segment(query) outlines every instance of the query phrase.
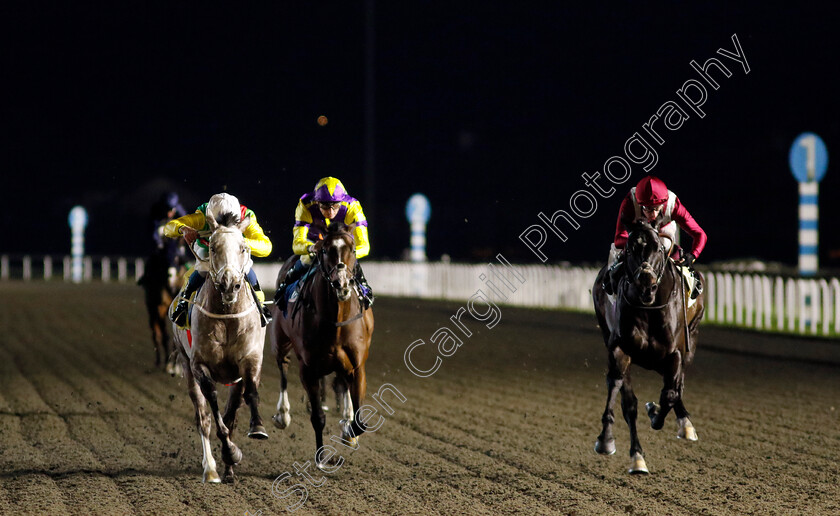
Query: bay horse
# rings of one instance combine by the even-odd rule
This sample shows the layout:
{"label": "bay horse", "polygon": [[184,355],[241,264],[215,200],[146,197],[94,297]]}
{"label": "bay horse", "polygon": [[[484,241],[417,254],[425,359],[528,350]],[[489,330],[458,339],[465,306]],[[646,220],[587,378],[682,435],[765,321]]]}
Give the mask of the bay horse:
{"label": "bay horse", "polygon": [[168,309],[180,288],[180,281],[186,270],[186,260],[183,242],[180,238],[178,242],[173,240],[167,248],[157,250],[146,259],[143,276],[136,282],[144,289],[144,302],[148,316],[148,323],[151,331],[152,341],[155,352],[155,368],[163,367],[167,373],[173,376],[181,374],[181,367],[177,359],[177,352],[171,342],[169,327]]}
{"label": "bay horse", "polygon": [[692,362],[696,348],[698,327],[704,312],[704,297],[702,293],[693,300],[688,299],[681,272],[669,255],[656,230],[646,221],[640,219],[631,226],[626,246],[622,277],[615,290],[615,300],[605,293],[601,285],[607,272],[606,265],[598,274],[592,290],[593,301],[598,322],[607,349],[608,361],[606,407],[602,417],[602,431],[595,444],[595,451],[601,454],[614,454],[615,442],[612,430],[614,419],[612,407],[620,390],[623,416],[630,429],[631,473],[648,473],[636,427],[637,399],[633,391],[629,369],[633,363],[662,374],[664,383],[658,403],[646,403],[652,429],[660,430],[670,409],[675,411],[679,428],[677,438],[696,441],[696,433],[683,402],[685,368]]}
{"label": "bay horse", "polygon": [[[205,282],[192,302],[189,330],[178,328],[173,322],[173,331],[181,353],[188,390],[195,408],[195,415],[203,452],[203,482],[220,483],[209,438],[211,429],[211,415],[215,423],[225,469],[223,481],[235,483],[233,467],[242,460],[242,452],[230,439],[236,424],[236,413],[243,399],[250,408],[250,427],[247,436],[258,440],[268,438],[259,413],[259,387],[266,329],[261,326],[259,308],[248,290],[249,284],[245,276],[252,264],[249,248],[246,244],[242,233],[250,223],[250,216],[239,222],[239,214],[224,214],[218,222],[208,213],[206,217],[211,231],[209,238],[209,260],[205,264],[209,281]],[[224,416],[220,415],[215,383],[223,383],[230,386]],[[177,299],[172,304],[173,310]]]}
{"label": "bay horse", "polygon": [[[301,279],[304,283],[296,300],[290,300],[285,313],[274,305],[274,320],[270,334],[271,346],[281,373],[281,389],[274,421],[279,428],[286,428],[290,421],[287,391],[288,355],[293,348],[298,359],[300,378],[307,395],[310,406],[310,419],[316,436],[316,452],[323,446],[323,431],[326,421],[322,403],[323,377],[336,372],[335,387],[341,402],[341,419],[342,439],[355,445],[357,439],[366,429],[366,424],[354,418],[354,410],[360,407],[366,395],[365,363],[368,357],[374,325],[372,309],[364,309],[353,274],[356,266],[355,241],[347,226],[341,223],[334,223],[329,226],[325,236],[312,248],[315,257],[311,266],[314,270]],[[298,258],[293,255],[282,267],[278,277],[278,284]],[[323,468],[327,463],[317,462],[316,467]]]}

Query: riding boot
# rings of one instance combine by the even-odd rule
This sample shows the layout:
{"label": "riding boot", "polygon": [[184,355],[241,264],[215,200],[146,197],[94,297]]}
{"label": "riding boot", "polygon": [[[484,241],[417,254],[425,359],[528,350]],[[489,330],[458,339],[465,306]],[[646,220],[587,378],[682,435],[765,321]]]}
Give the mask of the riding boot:
{"label": "riding boot", "polygon": [[182,292],[178,303],[170,316],[171,321],[180,327],[186,327],[188,321],[189,301],[193,294],[203,285],[205,278],[199,271],[193,271],[186,286]]}
{"label": "riding boot", "polygon": [[359,263],[357,261],[355,275],[355,279],[361,290],[365,310],[371,307],[374,301],[374,296],[373,291],[366,279]]}
{"label": "riding boot", "polygon": [[285,292],[287,287],[292,284],[300,278],[308,268],[299,258],[292,267],[287,272],[282,282],[278,284],[275,294],[275,303],[282,311],[286,311],[286,299]]}
{"label": "riding boot", "polygon": [[252,288],[253,295],[259,309],[261,320],[261,326],[264,327],[273,319],[269,309],[264,305],[265,295],[260,286],[255,272],[251,269],[247,274],[247,278]]}
{"label": "riding boot", "polygon": [[610,296],[615,294],[616,289],[620,274],[619,273],[620,269],[624,261],[618,260],[608,269],[602,284],[602,287],[605,293]]}
{"label": "riding boot", "polygon": [[694,287],[690,296],[691,299],[696,299],[703,291],[703,284],[699,275],[696,270],[692,266],[691,272],[695,280]]}

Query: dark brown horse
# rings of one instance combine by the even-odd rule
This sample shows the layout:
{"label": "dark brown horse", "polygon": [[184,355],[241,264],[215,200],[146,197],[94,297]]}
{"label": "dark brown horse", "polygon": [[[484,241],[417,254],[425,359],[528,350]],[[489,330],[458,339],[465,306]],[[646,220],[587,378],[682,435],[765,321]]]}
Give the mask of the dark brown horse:
{"label": "dark brown horse", "polygon": [[622,278],[619,282],[614,299],[603,291],[602,282],[607,271],[606,267],[599,272],[592,290],[596,314],[608,352],[607,401],[602,420],[603,429],[596,442],[595,449],[599,454],[612,454],[616,451],[612,428],[614,421],[613,404],[620,390],[623,415],[630,429],[631,473],[648,473],[636,428],[637,400],[632,388],[629,370],[632,362],[663,376],[664,384],[658,405],[652,402],[646,405],[652,428],[657,430],[662,428],[665,418],[671,409],[676,413],[679,429],[677,437],[696,441],[696,435],[683,402],[685,368],[693,361],[699,324],[704,312],[704,294],[690,300],[685,288],[681,270],[669,256],[656,231],[647,222],[639,221],[632,226],[626,247]]}
{"label": "dark brown horse", "polygon": [[168,328],[169,326],[168,309],[180,288],[181,279],[186,270],[185,266],[186,262],[182,245],[179,241],[175,245],[178,252],[174,253],[159,252],[151,254],[146,260],[143,275],[137,282],[144,290],[144,300],[155,353],[155,367],[160,368],[162,364],[168,374],[180,376],[181,370]]}
{"label": "dark brown horse", "polygon": [[[311,421],[316,437],[316,450],[321,450],[326,419],[322,406],[323,377],[335,371],[337,392],[342,402],[342,439],[352,442],[366,430],[365,424],[354,419],[354,410],[359,408],[364,400],[366,392],[365,364],[368,356],[374,325],[374,318],[371,309],[364,310],[354,278],[356,263],[354,240],[346,225],[337,223],[329,226],[326,236],[314,246],[313,272],[302,279],[303,283],[298,298],[289,301],[285,315],[278,307],[274,307],[274,320],[270,333],[272,348],[281,372],[281,390],[274,424],[284,429],[290,421],[287,387],[288,354],[292,348],[297,355],[301,381],[307,393],[311,409]],[[282,267],[279,278],[283,278],[298,257],[291,257]]]}

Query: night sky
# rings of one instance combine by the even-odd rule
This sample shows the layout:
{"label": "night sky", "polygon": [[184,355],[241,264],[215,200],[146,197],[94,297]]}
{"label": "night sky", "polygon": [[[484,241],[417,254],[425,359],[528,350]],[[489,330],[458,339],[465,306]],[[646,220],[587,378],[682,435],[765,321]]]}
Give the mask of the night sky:
{"label": "night sky", "polygon": [[[0,160],[6,204],[0,253],[68,253],[70,242],[67,212],[78,203],[90,210],[86,249],[92,254],[142,256],[150,245],[146,217],[152,202],[165,190],[177,190],[189,212],[217,191],[228,190],[254,211],[276,246],[272,259],[289,256],[296,200],[323,176],[336,175],[364,206],[372,233],[372,259],[398,259],[410,240],[404,205],[411,193],[424,192],[432,202],[427,251],[432,260],[446,253],[459,262],[485,260],[500,251],[514,263],[537,260],[518,237],[541,213],[569,208],[569,197],[584,186],[581,173],[601,171],[607,157],[623,154],[623,145],[666,101],[679,101],[676,92],[687,79],[700,79],[689,63],[716,57],[730,69],[732,77],[717,76],[720,89],[709,89],[702,119],[691,111],[680,130],[663,132],[654,174],[665,180],[707,232],[709,240],[700,263],[749,257],[795,265],[797,256],[797,185],[788,167],[788,152],[795,137],[806,130],[819,134],[828,146],[829,170],[820,187],[820,265],[840,269],[840,172],[831,164],[840,159],[840,111],[838,107],[837,36],[840,8],[836,3],[794,3],[620,2],[599,6],[558,2],[379,2],[373,11],[375,125],[366,128],[366,4],[362,2],[277,2],[251,10],[131,2],[6,3],[0,9],[2,89]],[[637,164],[630,178],[562,243],[553,235],[543,249],[552,262],[605,261],[622,196],[645,174]],[[732,35],[737,34],[751,71],[715,52],[720,48],[733,51]],[[366,129],[375,134],[373,183],[366,174]],[[323,127],[315,122],[322,114],[330,121]]]}

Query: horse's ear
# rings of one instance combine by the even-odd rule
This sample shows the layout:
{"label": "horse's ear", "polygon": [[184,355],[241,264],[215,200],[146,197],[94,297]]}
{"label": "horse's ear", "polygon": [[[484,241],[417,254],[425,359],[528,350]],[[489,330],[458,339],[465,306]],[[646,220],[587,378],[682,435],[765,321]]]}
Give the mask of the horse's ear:
{"label": "horse's ear", "polygon": [[217,230],[218,224],[213,215],[208,212],[208,213],[205,214],[205,218],[210,230],[213,231]]}
{"label": "horse's ear", "polygon": [[238,228],[243,234],[245,231],[249,226],[251,222],[251,218],[250,216],[246,216],[246,217],[242,219],[238,226]]}

